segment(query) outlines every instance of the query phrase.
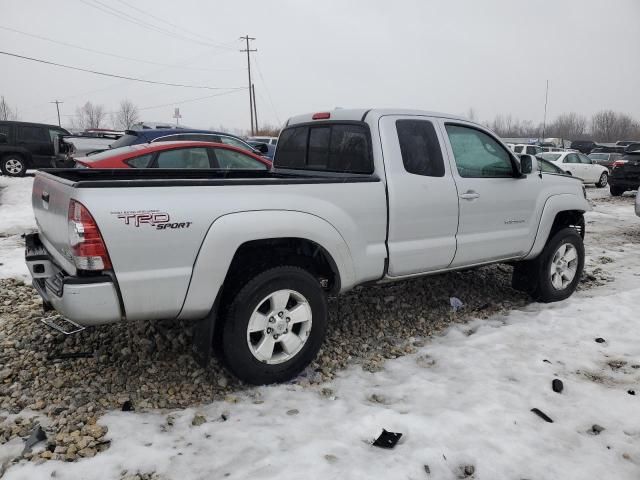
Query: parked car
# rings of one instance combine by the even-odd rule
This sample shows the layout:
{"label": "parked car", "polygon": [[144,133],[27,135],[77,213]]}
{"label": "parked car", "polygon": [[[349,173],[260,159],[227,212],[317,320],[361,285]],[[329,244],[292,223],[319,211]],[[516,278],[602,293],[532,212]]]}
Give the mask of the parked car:
{"label": "parked car", "polygon": [[264,144],[258,144],[258,146],[252,146],[240,138],[226,133],[204,130],[182,129],[144,129],[140,130],[127,130],[124,135],[110,145],[111,148],[116,148],[133,145],[169,141],[204,141],[228,144],[254,153],[259,155],[268,153],[268,147]]}
{"label": "parked car", "polygon": [[559,167],[553,163],[549,161],[539,157],[537,157],[537,160],[539,171],[546,173],[558,174],[567,175],[567,173]]}
{"label": "parked car", "polygon": [[617,140],[616,145],[619,145],[625,147],[631,144],[636,143],[640,143],[640,141],[637,140],[633,141],[625,140],[627,141],[618,141]]}
{"label": "parked car", "polygon": [[219,143],[183,141],[169,141],[149,144],[135,145],[107,150],[97,154],[75,160],[77,168],[98,168],[102,169],[125,168],[179,168],[204,169],[208,168],[219,169],[242,169],[265,170],[271,168],[271,161],[264,157],[233,146]]}
{"label": "parked car", "polygon": [[599,144],[594,148],[592,149],[591,153],[624,153],[626,147],[612,144]]}
{"label": "parked car", "polygon": [[394,281],[504,261],[514,265],[513,286],[546,303],[569,298],[579,282],[584,263],[584,213],[590,209],[581,181],[567,176],[539,173],[535,156],[516,157],[489,129],[459,117],[413,110],[340,110],[292,117],[280,136],[273,171],[237,172],[137,169],[102,170],[74,169],[36,173],[32,201],[39,233],[26,235],[26,261],[44,305],[80,325],[173,318],[194,321],[194,340],[202,365],[208,362],[214,337],[228,369],[247,383],[262,384],[290,380],[311,362],[321,347],[327,327],[327,295],[347,291],[358,285]]}
{"label": "parked car", "polygon": [[535,145],[517,144],[513,146],[513,151],[516,153],[523,153],[531,155],[537,155],[543,152],[542,147]]}
{"label": "parked car", "polygon": [[275,154],[276,148],[276,146],[271,144],[258,142],[250,140],[248,140],[248,144],[255,148],[260,148],[261,145],[266,145],[267,149],[267,152],[262,154],[262,155],[271,160],[273,160]]}
{"label": "parked car", "polygon": [[262,136],[252,136],[247,138],[248,143],[249,142],[264,143],[269,145],[273,145],[274,147],[277,145],[278,137]]}
{"label": "parked car", "polygon": [[630,190],[637,190],[640,186],[640,151],[625,153],[622,157],[613,163],[610,178],[610,193],[614,196],[619,196]]}
{"label": "parked car", "polygon": [[594,184],[600,188],[606,187],[608,183],[608,178],[609,172],[607,167],[598,164],[587,156],[581,153],[569,152],[551,152],[539,154],[538,157],[551,162],[569,174],[581,179],[586,184]]}
{"label": "parked car", "polygon": [[571,149],[577,150],[584,154],[590,154],[593,149],[597,147],[597,145],[595,142],[588,140],[575,140],[571,142]]}
{"label": "parked car", "polygon": [[66,145],[62,142],[57,142],[58,138],[65,135],[69,135],[68,131],[56,125],[43,124],[13,121],[0,121],[0,171],[6,176],[24,176],[27,169],[48,168],[54,167],[57,153],[55,144]]}
{"label": "parked car", "polygon": [[640,187],[636,194],[635,203],[635,212],[637,216],[640,216]]}
{"label": "parked car", "polygon": [[596,162],[600,165],[607,167],[610,171],[614,162],[618,159],[622,157],[622,153],[599,153],[595,151],[591,153],[588,156],[591,160]]}
{"label": "parked car", "polygon": [[625,147],[625,153],[630,153],[638,151],[640,151],[640,142],[635,142],[631,143]]}

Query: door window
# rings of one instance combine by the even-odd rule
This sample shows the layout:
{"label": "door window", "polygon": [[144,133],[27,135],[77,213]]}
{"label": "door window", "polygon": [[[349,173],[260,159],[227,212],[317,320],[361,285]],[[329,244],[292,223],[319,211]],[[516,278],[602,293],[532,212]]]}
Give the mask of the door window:
{"label": "door window", "polygon": [[263,170],[267,170],[267,166],[263,163],[249,156],[239,152],[222,148],[213,149],[218,163],[218,168],[225,169],[244,169]]}
{"label": "door window", "polygon": [[584,164],[589,164],[589,165],[593,164],[592,160],[590,158],[583,154],[580,154],[578,155],[581,163]]}
{"label": "door window", "polygon": [[502,145],[488,134],[476,129],[459,125],[447,124],[446,129],[450,141],[458,171],[461,177],[478,178],[513,177],[513,168],[510,155]]}
{"label": "door window", "polygon": [[581,162],[580,161],[577,155],[573,153],[572,153],[568,155],[567,155],[563,161],[563,163],[577,164]]}
{"label": "door window", "polygon": [[431,122],[423,120],[396,120],[396,126],[403,163],[406,171],[413,174],[426,176],[439,177],[444,176],[444,164],[441,150],[433,124]]}
{"label": "door window", "polygon": [[239,148],[252,151],[253,149],[247,144],[239,140],[232,137],[224,136],[220,136],[220,139],[221,143],[230,145]]}
{"label": "door window", "polygon": [[[147,168],[154,154],[148,154],[129,159],[125,161],[130,167],[135,168]],[[166,168],[171,168],[169,167],[163,167]]]}
{"label": "door window", "polygon": [[23,126],[18,129],[18,135],[20,140],[24,142],[39,143],[44,142],[48,143],[50,139],[48,133],[46,129],[41,127]]}
{"label": "door window", "polygon": [[209,158],[206,148],[197,147],[195,148],[186,148],[163,151],[159,153],[157,163],[157,168],[182,168],[199,169],[210,168]]}

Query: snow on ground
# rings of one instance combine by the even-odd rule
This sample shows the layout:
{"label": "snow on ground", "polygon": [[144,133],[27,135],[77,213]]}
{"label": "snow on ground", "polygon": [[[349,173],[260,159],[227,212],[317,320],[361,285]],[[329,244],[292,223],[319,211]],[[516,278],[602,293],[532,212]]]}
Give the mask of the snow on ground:
{"label": "snow on ground", "polygon": [[36,229],[35,221],[31,205],[31,191],[34,177],[12,178],[0,175],[0,278],[18,277],[27,280],[29,273],[24,261],[24,242],[20,235]]}
{"label": "snow on ground", "polygon": [[[465,466],[473,465],[475,479],[640,479],[640,333],[637,310],[640,293],[640,259],[636,252],[640,241],[640,219],[634,216],[632,203],[602,201],[587,217],[589,265],[604,265],[615,278],[611,284],[580,292],[566,301],[550,305],[534,304],[510,314],[451,327],[446,334],[430,339],[418,353],[386,362],[382,372],[369,373],[354,365],[329,384],[312,388],[290,385],[255,388],[200,408],[154,413],[111,412],[98,421],[109,428],[110,449],[94,457],[71,463],[52,461],[39,465],[24,463],[11,467],[4,476],[8,480],[43,478],[86,479],[118,479],[128,474],[156,472],[161,478],[182,479],[228,478],[232,479],[369,478],[460,479]],[[11,218],[17,229],[33,227],[32,214],[21,205],[22,215],[4,216],[9,204],[28,197],[25,182],[1,197],[0,219]],[[382,450],[369,444],[384,428],[404,435],[394,450]],[[557,378],[564,382],[563,393],[552,392],[551,381]],[[549,424],[530,411],[537,407],[554,420]],[[199,414],[207,421],[199,426],[191,423]],[[591,428],[596,424],[604,428],[598,435]]]}

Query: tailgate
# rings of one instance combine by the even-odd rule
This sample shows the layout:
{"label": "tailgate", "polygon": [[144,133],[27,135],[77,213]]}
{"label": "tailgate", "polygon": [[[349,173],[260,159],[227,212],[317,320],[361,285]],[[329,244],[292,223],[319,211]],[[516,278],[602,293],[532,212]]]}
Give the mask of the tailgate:
{"label": "tailgate", "polygon": [[69,201],[74,191],[73,183],[49,173],[37,172],[34,181],[32,193],[32,205],[41,240],[58,265],[71,275],[76,274],[76,267],[70,259],[71,255],[69,247],[68,232],[68,215]]}

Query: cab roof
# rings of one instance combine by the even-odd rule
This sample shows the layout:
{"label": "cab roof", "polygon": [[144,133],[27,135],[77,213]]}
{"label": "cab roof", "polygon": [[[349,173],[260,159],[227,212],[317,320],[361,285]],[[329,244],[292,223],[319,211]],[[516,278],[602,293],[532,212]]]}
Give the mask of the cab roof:
{"label": "cab roof", "polygon": [[[379,118],[383,116],[390,115],[427,116],[457,120],[470,121],[462,117],[444,113],[411,109],[377,108],[361,108],[359,109],[343,109],[325,110],[299,115],[292,117],[287,121],[286,126],[303,123],[341,120],[344,121],[362,121],[373,118]],[[326,117],[326,114],[330,114],[328,118],[314,119],[313,116],[321,116]]]}

